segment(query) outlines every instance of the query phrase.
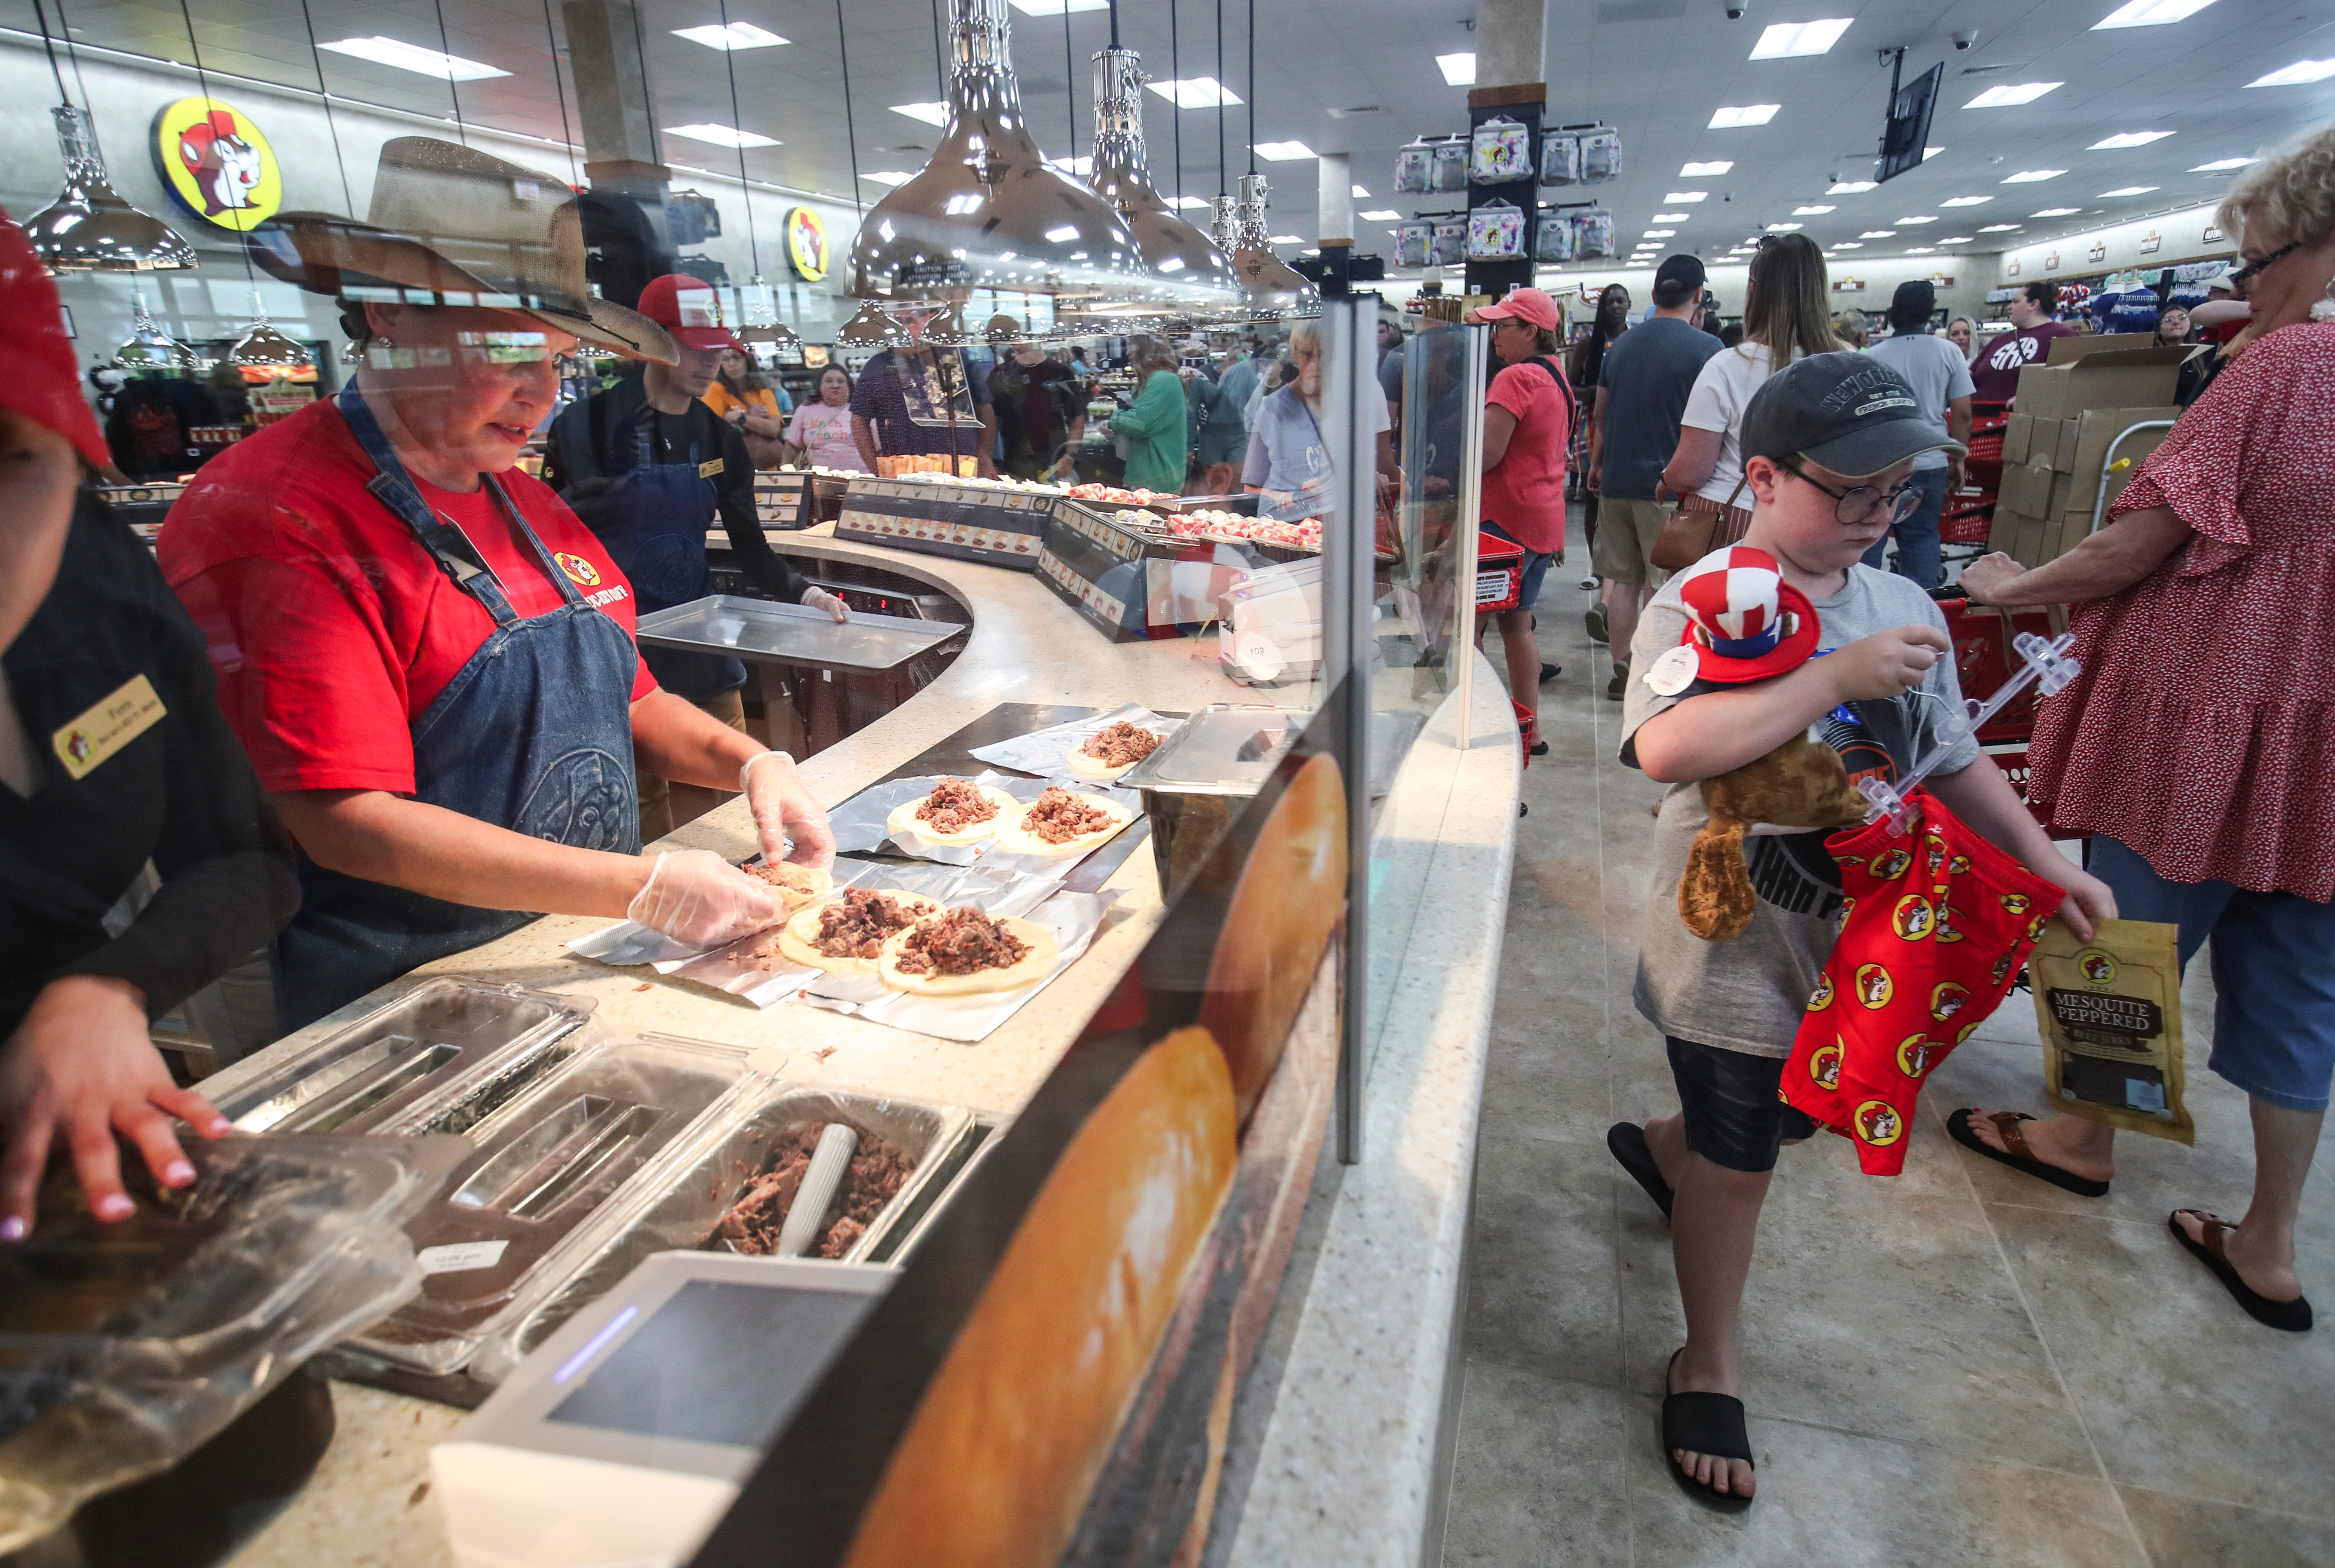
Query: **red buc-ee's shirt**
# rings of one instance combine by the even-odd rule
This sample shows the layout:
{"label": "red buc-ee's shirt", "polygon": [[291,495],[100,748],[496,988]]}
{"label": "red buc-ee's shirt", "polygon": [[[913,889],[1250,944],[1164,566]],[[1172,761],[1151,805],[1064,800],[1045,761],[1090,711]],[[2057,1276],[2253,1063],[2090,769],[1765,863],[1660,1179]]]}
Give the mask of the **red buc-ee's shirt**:
{"label": "red buc-ee's shirt", "polygon": [[1529,550],[1558,556],[1565,550],[1566,451],[1570,437],[1567,394],[1540,364],[1515,364],[1502,369],[1493,381],[1486,403],[1509,411],[1518,421],[1501,461],[1485,472],[1481,489],[1481,515]]}
{"label": "red buc-ee's shirt", "polygon": [[[157,553],[166,576],[204,634],[219,679],[218,702],[267,790],[377,789],[402,795],[416,791],[411,729],[494,630],[492,615],[454,584],[399,518],[365,489],[374,470],[335,405],[324,401],[236,444],[207,465],[168,515]],[[507,493],[586,600],[632,634],[637,610],[630,586],[599,541],[547,486],[517,470],[499,476]],[[547,614],[563,602],[560,590],[487,488],[464,495],[416,481],[425,502],[464,531],[522,619]],[[636,663],[627,702],[656,689],[644,663]]]}

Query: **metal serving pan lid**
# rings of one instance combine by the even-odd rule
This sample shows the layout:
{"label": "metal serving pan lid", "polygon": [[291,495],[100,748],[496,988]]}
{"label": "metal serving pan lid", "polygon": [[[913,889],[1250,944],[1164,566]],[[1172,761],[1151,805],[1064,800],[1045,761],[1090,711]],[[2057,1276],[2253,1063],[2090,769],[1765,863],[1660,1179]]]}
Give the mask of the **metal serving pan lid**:
{"label": "metal serving pan lid", "polygon": [[1176,793],[1250,795],[1260,789],[1280,756],[1311,718],[1309,711],[1257,704],[1211,703],[1193,712],[1175,733],[1117,782],[1119,787]]}
{"label": "metal serving pan lid", "polygon": [[878,672],[892,669],[965,629],[960,624],[858,612],[840,624],[821,610],[735,595],[714,595],[641,617],[635,631],[644,645],[728,654],[767,662]]}

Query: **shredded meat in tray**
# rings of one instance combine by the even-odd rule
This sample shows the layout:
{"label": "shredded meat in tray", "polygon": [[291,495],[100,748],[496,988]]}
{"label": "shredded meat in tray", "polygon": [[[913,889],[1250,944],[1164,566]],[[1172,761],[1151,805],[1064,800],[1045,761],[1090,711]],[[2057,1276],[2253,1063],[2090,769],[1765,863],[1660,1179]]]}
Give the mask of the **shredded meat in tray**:
{"label": "shredded meat in tray", "polygon": [[[815,1152],[824,1124],[812,1123],[790,1131],[780,1141],[770,1165],[751,1181],[718,1223],[714,1234],[743,1254],[766,1256],[776,1248],[784,1218]],[[821,1258],[839,1259],[852,1247],[914,1172],[916,1162],[899,1147],[870,1133],[860,1131],[857,1149],[828,1207],[826,1225],[811,1251]]]}
{"label": "shredded meat in tray", "polygon": [[1028,953],[1030,947],[996,919],[977,910],[962,907],[920,924],[904,944],[896,963],[901,972],[911,974],[964,975],[1012,965]]}
{"label": "shredded meat in tray", "polygon": [[1114,768],[1129,765],[1146,759],[1160,743],[1161,737],[1148,731],[1124,721],[1112,723],[1090,737],[1082,749],[1083,753]]}
{"label": "shredded meat in tray", "polygon": [[890,896],[858,888],[847,889],[840,903],[828,905],[821,912],[814,945],[823,955],[838,958],[873,959],[886,938],[914,923],[914,914]]}
{"label": "shredded meat in tray", "polygon": [[936,833],[954,833],[996,816],[997,808],[973,781],[944,778],[916,810],[916,818],[927,823]]}
{"label": "shredded meat in tray", "polygon": [[1115,819],[1110,813],[1090,804],[1084,797],[1057,787],[1049,787],[1023,817],[1023,828],[1049,844],[1061,844],[1078,837],[1105,830]]}

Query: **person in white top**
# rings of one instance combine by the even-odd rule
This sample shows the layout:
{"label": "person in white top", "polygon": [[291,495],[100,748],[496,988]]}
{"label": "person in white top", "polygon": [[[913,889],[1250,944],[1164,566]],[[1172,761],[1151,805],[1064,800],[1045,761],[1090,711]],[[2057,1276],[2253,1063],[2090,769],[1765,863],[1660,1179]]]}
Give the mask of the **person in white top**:
{"label": "person in white top", "polygon": [[1823,256],[1815,244],[1800,234],[1764,236],[1749,269],[1741,344],[1714,355],[1705,363],[1688,399],[1678,446],[1656,489],[1656,500],[1677,499],[1691,510],[1728,509],[1748,521],[1749,500],[1745,489],[1739,442],[1745,409],[1776,366],[1811,354],[1841,351],[1828,311],[1828,276]]}
{"label": "person in white top", "polygon": [[[1887,365],[1914,390],[1926,421],[1943,426],[1952,441],[1966,448],[1971,434],[1973,384],[1967,360],[1949,339],[1930,334],[1930,324],[1936,306],[1933,283],[1917,278],[1897,286],[1890,310],[1892,334],[1865,351]],[[1941,584],[1940,523],[1944,498],[1962,485],[1962,459],[1956,448],[1928,450],[1916,459],[1913,481],[1920,489],[1923,500],[1913,513],[1893,526],[1890,537],[1896,541],[1895,571],[1926,591]],[[1864,564],[1880,569],[1890,540],[1884,537],[1864,557]]]}
{"label": "person in white top", "polygon": [[799,404],[784,435],[789,460],[806,454],[813,466],[851,472],[867,471],[853,436],[849,403],[852,392],[851,375],[839,364],[829,364],[822,370],[817,386],[817,396]]}

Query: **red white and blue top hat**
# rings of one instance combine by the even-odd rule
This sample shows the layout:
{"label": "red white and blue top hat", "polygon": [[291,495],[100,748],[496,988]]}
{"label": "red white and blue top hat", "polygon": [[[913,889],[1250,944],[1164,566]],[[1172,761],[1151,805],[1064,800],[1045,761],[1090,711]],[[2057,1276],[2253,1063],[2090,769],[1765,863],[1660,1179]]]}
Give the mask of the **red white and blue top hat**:
{"label": "red white and blue top hat", "polygon": [[1819,618],[1805,595],[1783,580],[1778,562],[1766,551],[1737,544],[1711,553],[1679,576],[1680,594],[1689,617],[1681,643],[1695,647],[1700,680],[1720,683],[1741,683],[1787,673],[1813,655],[1820,634]]}

